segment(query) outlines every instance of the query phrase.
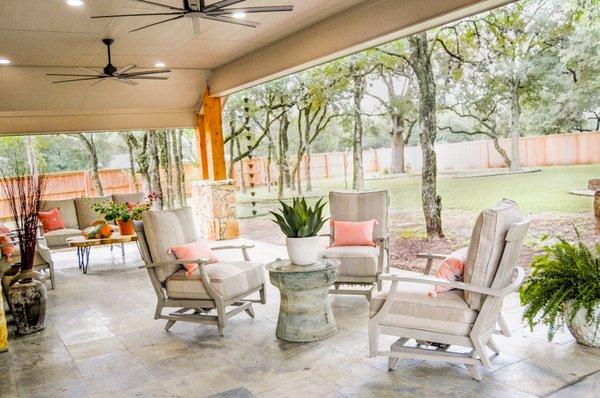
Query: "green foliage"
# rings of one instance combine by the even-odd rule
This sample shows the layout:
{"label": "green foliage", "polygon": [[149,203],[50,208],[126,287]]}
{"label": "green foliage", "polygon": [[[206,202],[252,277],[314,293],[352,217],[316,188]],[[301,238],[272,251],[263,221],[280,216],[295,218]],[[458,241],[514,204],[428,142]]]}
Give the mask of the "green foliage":
{"label": "green foliage", "polygon": [[111,201],[109,202],[94,202],[90,205],[96,213],[104,215],[106,221],[124,221],[137,220],[141,219],[141,213],[151,208],[151,202],[136,205],[131,207],[124,203],[116,203]]}
{"label": "green foliage", "polygon": [[[530,327],[543,323],[548,326],[548,339],[552,340],[556,331],[564,325],[565,319],[570,322],[580,309],[584,309],[587,323],[596,324],[596,330],[600,329],[600,316],[594,316],[595,310],[600,303],[600,244],[596,245],[595,254],[585,245],[580,241],[574,245],[561,238],[558,242],[552,245],[544,247],[544,254],[533,259],[532,266],[533,272],[525,281],[520,290],[520,299],[525,308],[523,319],[527,321]],[[571,304],[570,313],[566,312],[565,302]]]}
{"label": "green foliage", "polygon": [[271,211],[270,213],[276,218],[273,220],[281,229],[286,236],[292,238],[300,238],[316,236],[328,218],[322,217],[322,211],[326,202],[322,202],[323,198],[319,199],[313,207],[307,205],[305,198],[294,197],[292,207],[280,200],[281,207],[279,213]]}

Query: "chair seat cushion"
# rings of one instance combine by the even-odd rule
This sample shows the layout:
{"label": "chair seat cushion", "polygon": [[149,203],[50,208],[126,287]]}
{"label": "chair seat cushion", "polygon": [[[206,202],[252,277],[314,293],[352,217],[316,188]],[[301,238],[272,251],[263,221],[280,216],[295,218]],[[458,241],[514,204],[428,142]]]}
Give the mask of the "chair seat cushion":
{"label": "chair seat cushion", "polygon": [[322,252],[322,256],[339,260],[341,264],[338,269],[340,276],[368,277],[377,275],[378,267],[379,248],[367,246],[340,246],[338,247],[329,247]]}
{"label": "chair seat cushion", "polygon": [[66,228],[57,230],[47,232],[43,235],[45,239],[47,244],[50,248],[63,247],[67,247],[67,238],[73,237],[81,235],[81,230],[77,229]]}
{"label": "chair seat cushion", "polygon": [[[470,333],[472,325],[476,319],[478,312],[469,308],[461,290],[453,290],[439,293],[435,298],[428,295],[432,285],[404,282],[400,282],[398,286],[398,292],[395,297],[394,303],[385,318],[381,323],[387,325],[405,328],[447,333],[464,336]],[[374,317],[382,308],[390,291],[384,290],[373,295],[370,304],[370,318]],[[423,275],[406,271],[401,275],[417,277]]]}
{"label": "chair seat cushion", "polygon": [[[217,292],[227,299],[246,293],[258,287],[264,283],[264,270],[261,264],[243,261],[226,261],[217,263],[209,264],[203,266],[207,273]],[[211,300],[212,298],[206,289],[198,270],[193,273],[191,277],[186,277],[186,269],[181,269],[169,277],[166,281],[166,288],[169,298],[178,299],[204,299]]]}

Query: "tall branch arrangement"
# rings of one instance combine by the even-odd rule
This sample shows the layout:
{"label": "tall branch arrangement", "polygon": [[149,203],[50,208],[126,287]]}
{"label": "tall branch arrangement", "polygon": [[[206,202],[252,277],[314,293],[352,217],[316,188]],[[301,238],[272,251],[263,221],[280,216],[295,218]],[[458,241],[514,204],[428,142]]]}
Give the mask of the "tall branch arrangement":
{"label": "tall branch arrangement", "polygon": [[46,179],[43,175],[37,174],[31,175],[27,165],[15,158],[12,168],[9,172],[2,171],[2,180],[0,184],[3,193],[8,203],[13,219],[19,241],[19,246],[21,257],[21,272],[33,269],[37,238],[39,212],[42,198],[46,185]]}

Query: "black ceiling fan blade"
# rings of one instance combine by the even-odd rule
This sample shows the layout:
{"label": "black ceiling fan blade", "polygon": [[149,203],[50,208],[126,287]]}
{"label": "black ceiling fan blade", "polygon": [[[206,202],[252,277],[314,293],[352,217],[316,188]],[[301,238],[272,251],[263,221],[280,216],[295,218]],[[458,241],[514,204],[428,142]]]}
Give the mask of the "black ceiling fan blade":
{"label": "black ceiling fan blade", "polygon": [[67,80],[56,81],[52,82],[55,84],[59,83],[72,82],[90,80],[102,79],[105,77],[92,77],[90,78],[71,79]]}
{"label": "black ceiling fan blade", "polygon": [[240,3],[246,0],[222,0],[215,3],[208,5],[204,7],[203,12],[208,12],[212,11],[226,7]]}
{"label": "black ceiling fan blade", "polygon": [[147,25],[134,29],[128,32],[130,33],[134,32],[151,27],[157,25],[171,21],[179,19],[184,17],[184,14],[181,14],[176,17],[164,20],[151,24]]}
{"label": "black ceiling fan blade", "polygon": [[133,0],[139,2],[152,5],[179,11],[184,11],[184,9],[182,8],[175,7],[168,5],[163,4],[150,1],[146,0]]}
{"label": "black ceiling fan blade", "polygon": [[50,73],[45,74],[48,76],[55,76],[74,77],[93,77],[97,78],[101,76],[101,75],[80,74],[66,74]]}
{"label": "black ceiling fan blade", "polygon": [[169,69],[161,69],[159,70],[153,70],[141,71],[123,74],[119,76],[125,78],[136,76],[146,75],[153,74],[164,73],[168,73],[172,71]]}
{"label": "black ceiling fan blade", "polygon": [[163,16],[178,15],[182,15],[181,12],[172,12],[170,13],[166,12],[164,13],[147,13],[125,14],[106,15],[96,16],[89,17],[93,19],[98,18],[104,18],[123,17],[129,17],[150,16]]}
{"label": "black ceiling fan blade", "polygon": [[293,11],[293,5],[285,5],[281,6],[266,6],[239,8],[235,8],[219,9],[208,13],[211,15],[219,15],[239,13],[252,13],[275,12],[286,12]]}
{"label": "black ceiling fan blade", "polygon": [[205,14],[200,16],[202,18],[212,20],[229,23],[239,25],[250,27],[254,28],[260,25],[260,23],[238,19],[232,18],[226,16],[222,16],[218,15],[219,16]]}
{"label": "black ceiling fan blade", "polygon": [[170,77],[166,76],[133,76],[129,77],[121,77],[124,79],[138,79],[157,80],[166,80]]}

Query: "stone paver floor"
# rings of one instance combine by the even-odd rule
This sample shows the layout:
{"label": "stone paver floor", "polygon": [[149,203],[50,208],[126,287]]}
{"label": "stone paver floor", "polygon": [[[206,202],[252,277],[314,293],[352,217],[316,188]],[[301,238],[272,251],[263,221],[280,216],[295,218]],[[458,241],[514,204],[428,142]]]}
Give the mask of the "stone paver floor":
{"label": "stone paver floor", "polygon": [[[329,397],[360,396],[394,397],[452,396],[463,397],[600,396],[600,350],[577,345],[568,333],[560,333],[553,343],[546,342],[544,329],[530,332],[521,325],[518,301],[515,294],[505,301],[504,314],[514,334],[513,338],[494,337],[503,352],[493,360],[494,368],[486,370],[483,382],[473,381],[465,369],[451,364],[415,361],[400,361],[393,372],[388,372],[386,357],[368,358],[367,320],[368,304],[364,298],[356,296],[332,296],[333,307],[339,330],[335,337],[315,343],[297,344],[279,341],[274,337],[279,301],[278,291],[270,285],[267,306],[255,305],[256,318],[252,319],[242,313],[232,319],[221,339],[215,327],[179,322],[168,333],[163,330],[165,321],[152,319],[156,298],[145,270],[136,269],[141,262],[136,245],[128,244],[124,265],[118,249],[111,253],[107,248],[93,248],[88,274],[83,276],[78,269],[74,250],[54,253],[58,277],[57,290],[49,291],[47,325],[45,330],[36,334],[10,339],[10,353],[0,354],[0,397],[87,397],[199,397],[233,391],[229,396],[242,396],[246,391],[258,397]],[[266,262],[285,255],[284,247],[256,242],[257,247],[250,252],[254,260]],[[238,253],[229,253],[227,257],[234,258]]]}

